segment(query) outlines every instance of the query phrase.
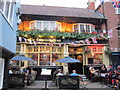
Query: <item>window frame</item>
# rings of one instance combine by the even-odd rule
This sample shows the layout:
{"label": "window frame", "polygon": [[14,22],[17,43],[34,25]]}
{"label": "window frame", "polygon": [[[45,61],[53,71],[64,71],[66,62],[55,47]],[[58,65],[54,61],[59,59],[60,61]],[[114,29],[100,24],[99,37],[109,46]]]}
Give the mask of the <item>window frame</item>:
{"label": "window frame", "polygon": [[[31,21],[29,25],[29,27],[31,30],[35,30],[33,29],[39,30],[43,31],[43,30],[47,30],[51,31],[52,30],[56,30],[57,26],[58,25],[56,21],[44,21],[38,20],[33,20],[35,21]],[[47,23],[47,28],[45,29],[44,27],[44,23]],[[38,23],[41,23],[40,29],[39,27],[38,25],[37,27]],[[31,28],[31,23],[35,23],[34,24]],[[55,25],[50,24],[53,22],[54,24]],[[61,26],[60,24],[60,28],[61,30]],[[34,26],[34,29],[32,27]],[[54,27],[51,27],[52,26]],[[52,28],[54,29],[51,29]]]}
{"label": "window frame", "polygon": [[[14,14],[15,2],[14,0],[9,0],[10,2],[9,7],[7,9],[6,7],[7,0],[4,0],[3,10],[0,9],[1,12],[4,17],[10,26],[13,28],[13,18]],[[6,17],[5,12],[7,10],[9,11],[7,11],[8,15]],[[12,7],[12,5],[13,5],[13,6]],[[11,8],[12,8],[12,9],[11,10]]]}
{"label": "window frame", "polygon": [[[92,24],[79,23],[75,24],[73,24],[73,31],[76,31],[74,27],[76,26],[74,25],[78,25],[78,32],[80,33],[84,32],[88,32],[87,26],[89,26],[89,33],[93,32],[92,31],[92,27],[93,29]],[[83,29],[84,31],[81,30],[81,26],[83,26]]]}

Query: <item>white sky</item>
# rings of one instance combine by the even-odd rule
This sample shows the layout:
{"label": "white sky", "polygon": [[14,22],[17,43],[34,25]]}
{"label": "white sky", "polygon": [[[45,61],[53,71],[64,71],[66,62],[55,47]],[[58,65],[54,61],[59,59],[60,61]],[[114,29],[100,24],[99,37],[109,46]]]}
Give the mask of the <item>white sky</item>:
{"label": "white sky", "polygon": [[86,8],[87,6],[87,4],[88,0],[21,0],[21,4],[25,4],[36,5],[44,5],[45,4],[47,6],[56,6],[69,7],[73,7]]}

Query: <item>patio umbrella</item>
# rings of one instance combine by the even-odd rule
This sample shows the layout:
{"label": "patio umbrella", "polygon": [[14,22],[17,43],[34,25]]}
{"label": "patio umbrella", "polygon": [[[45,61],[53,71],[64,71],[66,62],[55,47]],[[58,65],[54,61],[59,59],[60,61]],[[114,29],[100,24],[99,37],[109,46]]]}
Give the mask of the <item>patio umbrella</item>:
{"label": "patio umbrella", "polygon": [[56,62],[67,63],[72,63],[81,62],[79,60],[72,58],[68,56],[67,57],[57,60],[56,61]]}
{"label": "patio umbrella", "polygon": [[23,55],[18,55],[20,56],[16,56],[10,59],[10,60],[23,61],[36,61],[34,60],[29,58]]}

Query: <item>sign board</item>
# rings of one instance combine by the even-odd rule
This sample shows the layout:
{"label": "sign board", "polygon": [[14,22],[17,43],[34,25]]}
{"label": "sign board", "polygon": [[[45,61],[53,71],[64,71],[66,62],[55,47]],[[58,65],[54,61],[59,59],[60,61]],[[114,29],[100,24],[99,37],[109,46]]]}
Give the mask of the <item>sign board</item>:
{"label": "sign board", "polygon": [[42,69],[41,75],[51,75],[51,69]]}

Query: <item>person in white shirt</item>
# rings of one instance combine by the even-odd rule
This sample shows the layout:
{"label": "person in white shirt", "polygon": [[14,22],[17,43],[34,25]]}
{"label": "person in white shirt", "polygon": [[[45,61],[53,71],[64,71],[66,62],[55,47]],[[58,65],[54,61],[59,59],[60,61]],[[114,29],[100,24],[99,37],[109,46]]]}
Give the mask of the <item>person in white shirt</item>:
{"label": "person in white shirt", "polygon": [[56,76],[62,76],[63,74],[61,70],[60,70]]}

